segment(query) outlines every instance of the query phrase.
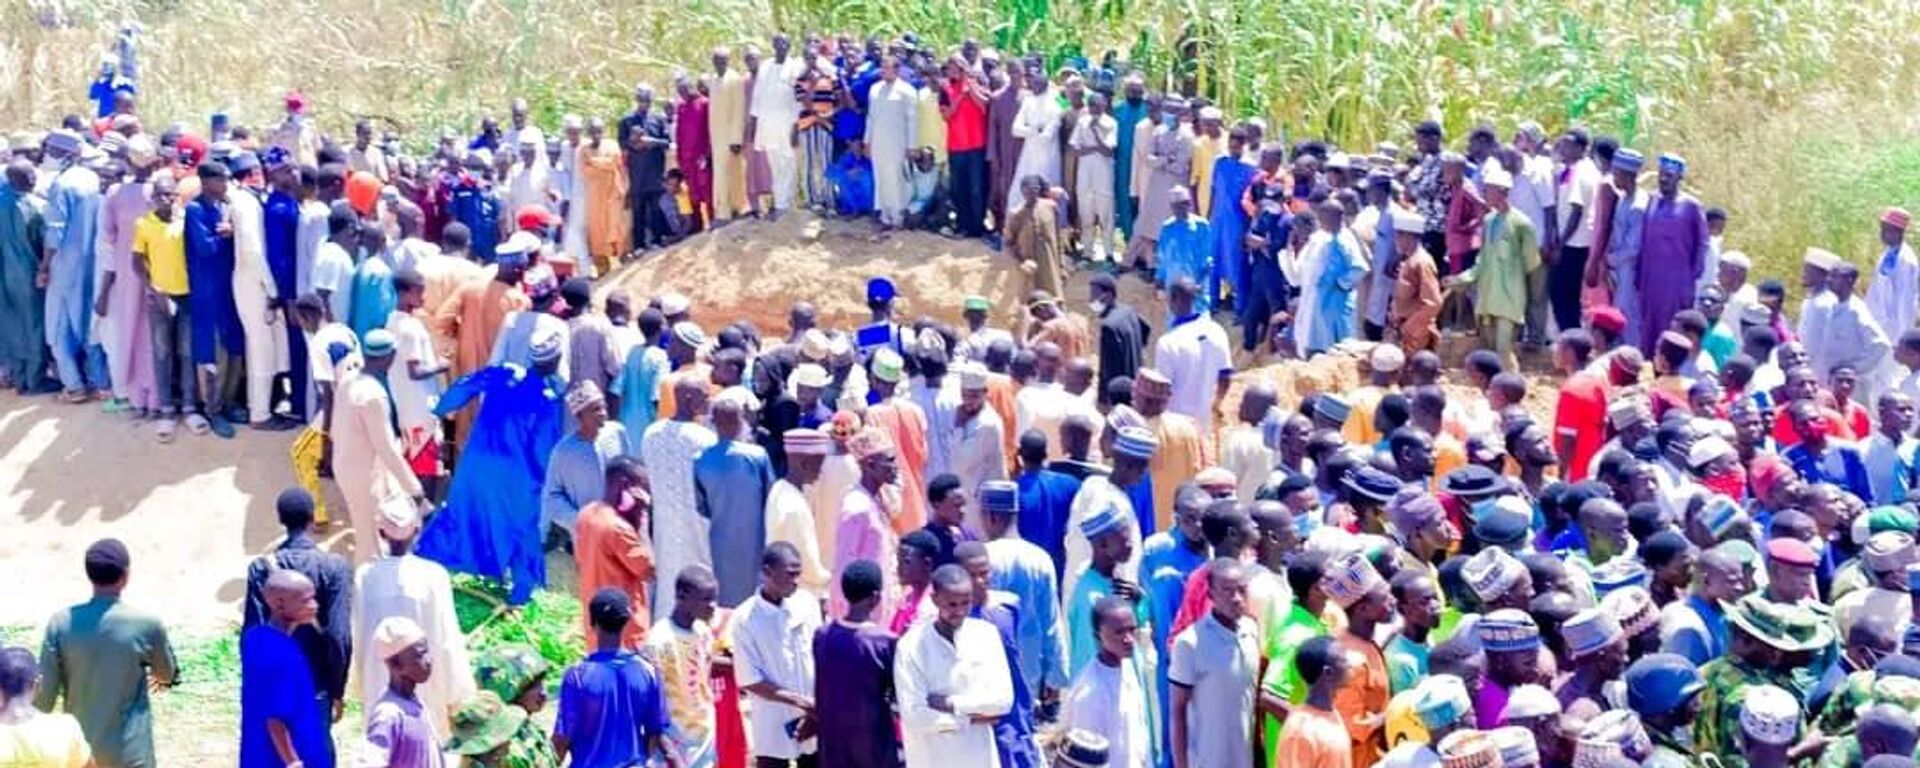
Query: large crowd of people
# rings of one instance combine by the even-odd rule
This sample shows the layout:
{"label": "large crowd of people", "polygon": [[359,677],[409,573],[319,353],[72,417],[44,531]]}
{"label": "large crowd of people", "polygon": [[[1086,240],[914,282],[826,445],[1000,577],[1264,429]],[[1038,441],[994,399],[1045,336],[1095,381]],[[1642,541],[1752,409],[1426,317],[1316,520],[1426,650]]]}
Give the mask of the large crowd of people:
{"label": "large crowd of people", "polygon": [[[1684,192],[1687,162],[1573,128],[1475,126],[1455,152],[1437,122],[1411,126],[1410,146],[1277,145],[1265,128],[1102,61],[1059,68],[965,44],[947,57],[909,35],[891,41],[817,37],[714,53],[708,74],[677,78],[670,106],[644,85],[616,126],[568,117],[550,141],[517,100],[509,118],[411,155],[363,121],[336,143],[293,93],[277,126],[144,127],[133,78],[105,69],[97,119],[11,140],[0,206],[0,372],[18,389],[148,419],[155,434],[301,429],[289,452],[300,484],[276,500],[286,539],[249,566],[241,637],[240,766],[675,766],[1271,768],[1401,766],[1914,766],[1920,708],[1915,403],[1920,396],[1920,276],[1903,209],[1886,209],[1866,287],[1849,259],[1809,247],[1794,315],[1780,281],[1749,282],[1750,259],[1722,244],[1727,218]],[[800,208],[990,241],[1021,265],[1025,304],[966,298],[960,326],[900,316],[889,276],[872,275],[858,327],[825,327],[811,303],[794,303],[786,329],[703,325],[685,294],[596,293],[590,277],[692,232]],[[94,598],[51,619],[41,651],[0,651],[0,766],[154,765],[148,691],[178,677],[164,628],[118,598],[131,572],[127,546],[106,538],[85,553]],[[547,585],[548,557],[573,559],[591,655],[560,670],[529,646],[470,653],[453,610],[450,571],[499,580],[516,606]],[[1358,354],[1363,384],[1347,391],[1280,392],[1255,377],[1229,399],[1237,344],[1286,358]],[[1517,363],[1523,347],[1550,347],[1558,389],[1544,393]],[[1166,324],[1121,299],[1120,280],[1151,282]],[[365,735],[339,754],[328,731],[357,700]],[[1478,346],[1452,369],[1439,354],[1443,331]],[[318,544],[328,525],[351,530],[351,560]]]}

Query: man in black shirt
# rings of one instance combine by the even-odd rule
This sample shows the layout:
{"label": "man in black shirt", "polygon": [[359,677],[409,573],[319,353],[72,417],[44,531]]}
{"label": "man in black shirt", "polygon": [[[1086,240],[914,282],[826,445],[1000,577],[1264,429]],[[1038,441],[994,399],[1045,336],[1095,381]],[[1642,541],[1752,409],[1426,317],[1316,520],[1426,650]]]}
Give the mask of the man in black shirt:
{"label": "man in black shirt", "polygon": [[1099,323],[1099,391],[1105,404],[1108,383],[1117,378],[1133,376],[1144,362],[1144,350],[1152,330],[1146,321],[1131,307],[1117,303],[1117,283],[1113,276],[1106,274],[1095,274],[1089,284],[1090,308]]}
{"label": "man in black shirt", "polygon": [[274,551],[255,559],[249,566],[246,579],[247,589],[243,607],[243,629],[269,621],[266,585],[270,574],[277,570],[292,570],[303,574],[314,586],[318,608],[316,625],[297,628],[292,636],[302,649],[321,694],[328,697],[333,719],[337,721],[342,711],[351,653],[351,613],[353,574],[345,558],[319,548],[311,533],[315,500],[304,489],[294,488],[282,492],[276,502],[278,518],[288,535]]}
{"label": "man in black shirt", "polygon": [[660,211],[660,200],[665,188],[666,151],[671,143],[668,122],[664,115],[652,112],[654,93],[651,87],[643,84],[637,87],[634,95],[636,111],[622,118],[618,126],[618,141],[624,152],[629,181],[629,195],[631,222],[631,241],[634,251],[642,251],[651,245],[663,245],[673,234]]}

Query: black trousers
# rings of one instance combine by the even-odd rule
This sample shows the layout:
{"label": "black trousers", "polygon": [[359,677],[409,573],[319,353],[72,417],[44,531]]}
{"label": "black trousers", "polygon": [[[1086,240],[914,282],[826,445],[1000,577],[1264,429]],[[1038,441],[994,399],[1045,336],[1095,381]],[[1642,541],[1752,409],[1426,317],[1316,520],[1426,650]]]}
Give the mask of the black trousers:
{"label": "black trousers", "polygon": [[1581,287],[1590,248],[1563,246],[1560,250],[1559,260],[1551,266],[1548,276],[1548,292],[1555,323],[1559,329],[1579,328],[1581,324]]}
{"label": "black trousers", "polygon": [[631,237],[631,248],[638,250],[657,244],[662,244],[675,235],[659,208],[663,191],[637,192],[630,193]]}
{"label": "black trousers", "polygon": [[1447,251],[1444,231],[1429,231],[1422,234],[1422,245],[1435,260],[1439,276],[1444,277],[1450,274],[1448,261],[1446,257]]}
{"label": "black trousers", "polygon": [[949,157],[951,203],[956,216],[956,227],[960,235],[971,238],[983,237],[987,232],[985,221],[988,196],[987,184],[988,176],[985,149],[951,153]]}
{"label": "black trousers", "polygon": [[1287,308],[1289,288],[1279,266],[1272,258],[1260,257],[1254,259],[1247,282],[1247,293],[1239,303],[1239,316],[1243,334],[1242,345],[1244,350],[1251,352],[1257,350],[1270,334],[1269,321],[1272,315]]}

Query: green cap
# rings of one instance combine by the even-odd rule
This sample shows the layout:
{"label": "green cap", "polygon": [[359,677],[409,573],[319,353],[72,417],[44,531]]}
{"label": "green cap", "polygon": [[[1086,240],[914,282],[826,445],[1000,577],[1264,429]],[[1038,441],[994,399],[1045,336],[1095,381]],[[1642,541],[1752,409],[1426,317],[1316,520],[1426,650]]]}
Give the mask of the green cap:
{"label": "green cap", "polygon": [[464,756],[484,755],[506,744],[528,719],[527,713],[519,707],[506,704],[491,691],[482,691],[455,709],[451,719],[451,735],[444,747],[449,751]]}
{"label": "green cap", "polygon": [[550,663],[530,646],[522,644],[511,644],[497,647],[481,654],[474,664],[475,677],[480,689],[492,692],[503,701],[511,702],[519,698],[524,691],[550,669]]}
{"label": "green cap", "polygon": [[891,383],[898,383],[904,377],[904,360],[899,354],[889,347],[882,347],[874,353],[871,364],[873,376],[879,380]]}
{"label": "green cap", "polygon": [[1914,535],[1920,527],[1920,518],[1904,507],[1889,505],[1876,507],[1868,516],[1867,520],[1869,535],[1893,531]]}
{"label": "green cap", "polygon": [[968,311],[989,311],[991,307],[989,300],[985,297],[980,295],[968,295],[963,300],[963,310]]}

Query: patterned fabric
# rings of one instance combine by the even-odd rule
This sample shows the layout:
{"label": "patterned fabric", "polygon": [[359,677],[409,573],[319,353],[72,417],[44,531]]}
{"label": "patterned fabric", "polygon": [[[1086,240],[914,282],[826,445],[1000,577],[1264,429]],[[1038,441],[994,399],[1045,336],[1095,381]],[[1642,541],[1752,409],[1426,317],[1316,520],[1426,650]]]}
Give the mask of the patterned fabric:
{"label": "patterned fabric", "polygon": [[522,724],[509,741],[507,751],[500,764],[501,768],[559,768],[561,761],[553,747],[551,738],[529,717]]}
{"label": "patterned fabric", "polygon": [[710,678],[715,642],[714,634],[706,622],[696,620],[690,628],[681,628],[669,617],[656,623],[647,636],[644,653],[655,666],[665,691],[672,728],[669,736],[680,746],[684,765],[690,768],[702,768],[714,764],[715,702]]}
{"label": "patterned fabric", "polygon": [[1726,656],[1708,663],[1701,670],[1705,687],[1699,695],[1699,709],[1694,728],[1694,743],[1703,750],[1721,756],[1722,764],[1730,768],[1744,768],[1746,762],[1740,751],[1739,742],[1741,709],[1747,690],[1755,686],[1772,684],[1791,691],[1799,690],[1787,676],[1749,667],[1733,656]]}

